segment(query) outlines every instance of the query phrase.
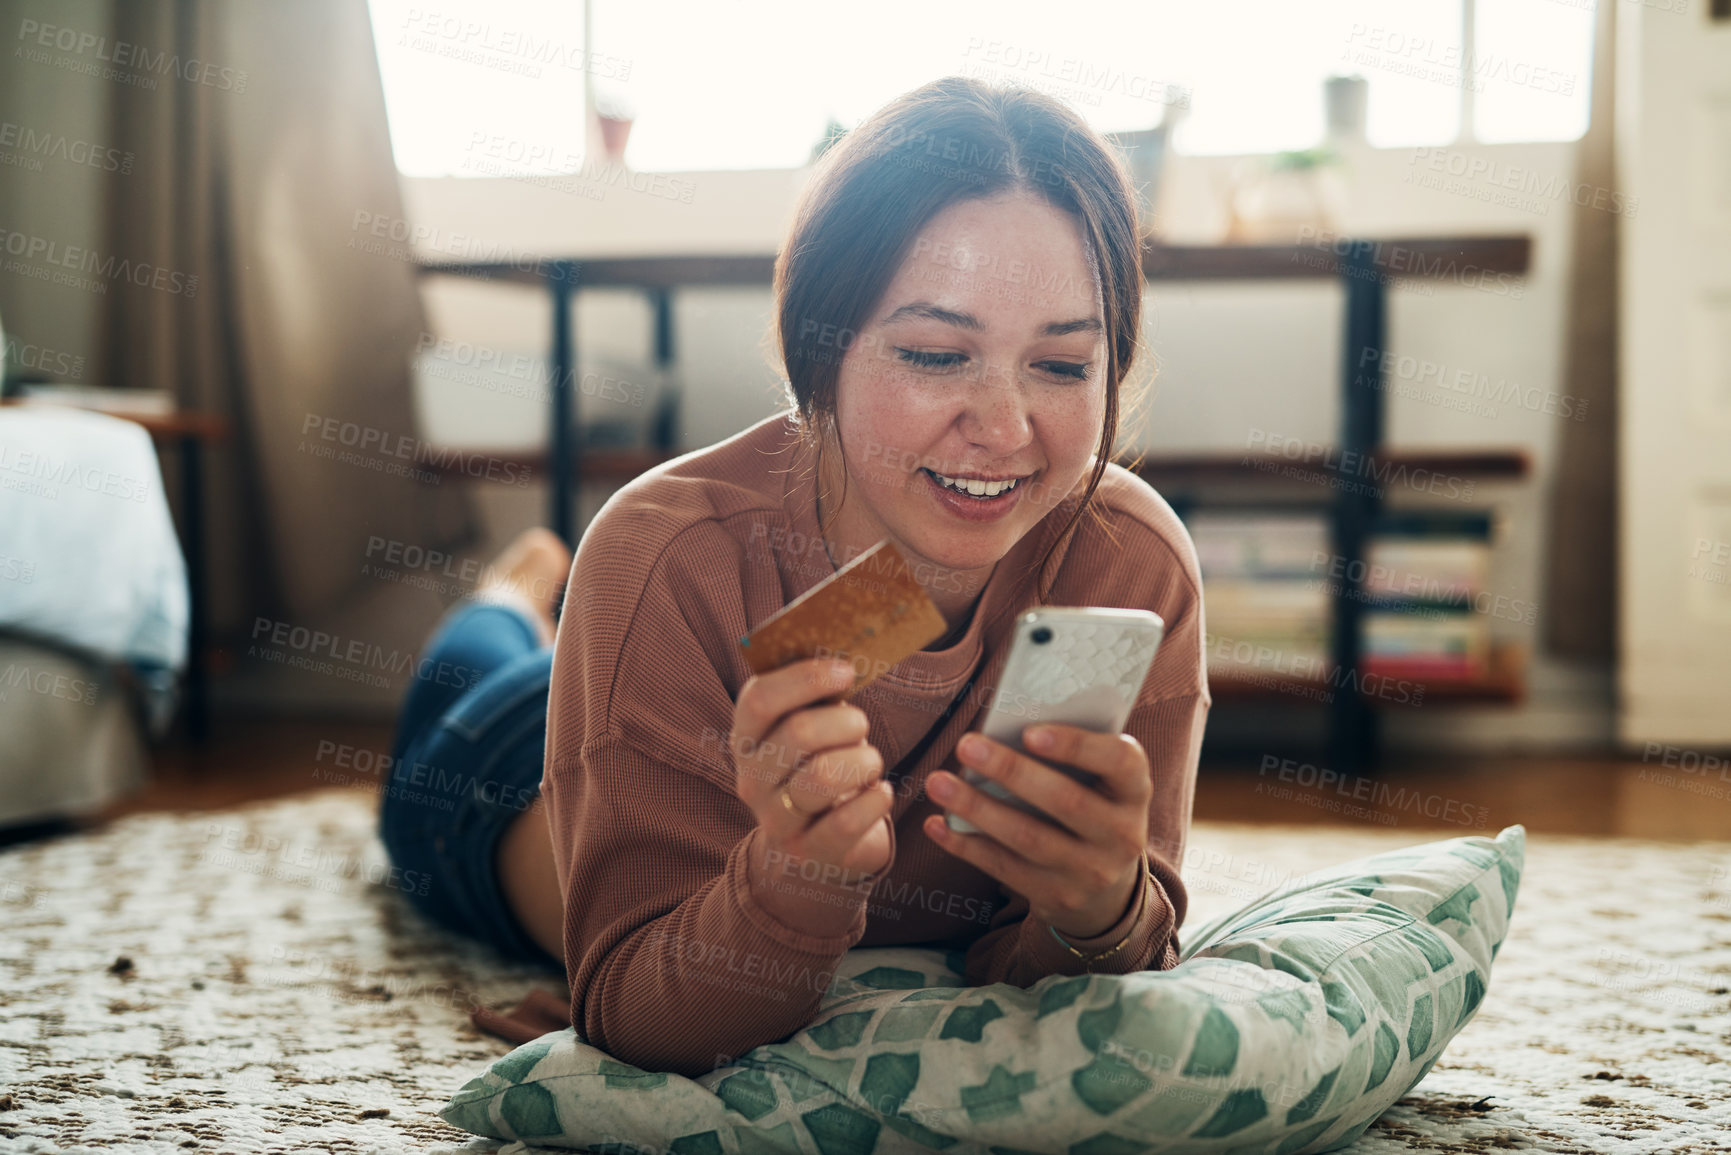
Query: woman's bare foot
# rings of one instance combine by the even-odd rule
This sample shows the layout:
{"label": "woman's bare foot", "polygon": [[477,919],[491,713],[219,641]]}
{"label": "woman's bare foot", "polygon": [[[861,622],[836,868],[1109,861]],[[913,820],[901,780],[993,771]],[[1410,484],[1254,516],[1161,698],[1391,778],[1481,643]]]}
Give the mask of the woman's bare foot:
{"label": "woman's bare foot", "polygon": [[544,645],[552,643],[556,633],[555,610],[570,572],[573,555],[559,537],[545,528],[535,527],[521,533],[487,568],[474,596],[479,600],[510,604],[527,611],[534,620]]}

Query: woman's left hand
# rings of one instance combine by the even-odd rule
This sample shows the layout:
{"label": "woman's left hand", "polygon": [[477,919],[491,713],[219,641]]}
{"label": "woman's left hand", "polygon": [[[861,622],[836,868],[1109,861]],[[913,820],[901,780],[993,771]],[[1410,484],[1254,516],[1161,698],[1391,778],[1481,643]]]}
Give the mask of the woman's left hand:
{"label": "woman's left hand", "polygon": [[952,832],[943,815],[928,816],[923,829],[939,845],[1028,898],[1031,912],[1069,938],[1089,938],[1104,933],[1123,916],[1141,884],[1152,786],[1146,752],[1132,736],[1099,733],[1049,722],[1024,729],[1023,744],[1046,759],[1090,772],[1100,779],[1094,787],[1086,786],[1042,761],[973,732],[965,735],[956,748],[959,760],[1053,817],[1058,827],[994,798],[947,771],[933,771],[926,783],[926,793],[940,806],[973,824],[979,833]]}

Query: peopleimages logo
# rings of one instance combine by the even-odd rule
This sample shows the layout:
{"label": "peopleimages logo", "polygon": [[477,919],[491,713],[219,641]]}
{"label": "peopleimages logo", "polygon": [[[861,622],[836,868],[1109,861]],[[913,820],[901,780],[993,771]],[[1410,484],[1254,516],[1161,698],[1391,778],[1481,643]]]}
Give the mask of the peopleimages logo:
{"label": "peopleimages logo", "polygon": [[1275,471],[1283,460],[1316,472],[1336,488],[1380,494],[1386,487],[1397,486],[1453,499],[1467,499],[1473,496],[1476,482],[1441,473],[1420,465],[1410,465],[1366,453],[1310,442],[1253,427],[1247,436],[1247,450],[1256,450],[1243,459],[1244,463],[1267,472]]}
{"label": "peopleimages logo", "polygon": [[1343,58],[1361,66],[1377,68],[1454,87],[1463,86],[1475,92],[1484,92],[1487,81],[1563,96],[1573,95],[1579,77],[1498,53],[1469,52],[1451,40],[1373,25],[1354,23]]}
{"label": "peopleimages logo", "polygon": [[491,66],[510,65],[503,69],[538,79],[542,74],[540,66],[578,72],[588,72],[599,78],[625,83],[630,79],[632,60],[586,50],[575,44],[542,34],[537,28],[498,25],[432,9],[412,7],[401,21],[398,45],[452,59]]}
{"label": "peopleimages logo", "polygon": [[523,353],[423,332],[417,342],[416,353],[420,360],[419,371],[467,386],[544,403],[550,399],[554,385],[562,380],[566,388],[603,401],[642,408],[648,404],[649,390],[645,383],[591,370],[578,374],[576,369],[568,370],[562,379],[549,360]]}
{"label": "peopleimages logo", "polygon": [[[468,476],[521,487],[529,485],[532,471],[525,465],[451,447],[439,447],[407,434],[402,434],[309,412],[303,421],[300,451],[385,473],[400,474],[437,484],[441,473],[414,468],[424,465],[443,472],[460,472]],[[319,441],[346,448],[343,453]]]}
{"label": "peopleimages logo", "polygon": [[33,370],[64,380],[76,380],[82,376],[86,366],[85,357],[34,344],[20,342],[8,334],[0,351],[0,364],[9,361],[24,369]]}
{"label": "peopleimages logo", "polygon": [[0,670],[0,702],[6,702],[10,689],[20,688],[48,697],[90,705],[96,705],[98,689],[97,683],[85,679],[73,677],[50,670],[36,670],[26,664],[13,663]]}
{"label": "peopleimages logo", "polygon": [[247,656],[384,687],[389,683],[371,671],[380,670],[390,674],[409,672],[417,679],[464,690],[480,679],[483,670],[425,658],[358,639],[345,639],[327,632],[263,617],[255,617]]}
{"label": "peopleimages logo", "polygon": [[23,19],[17,39],[21,44],[18,53],[37,63],[52,63],[41,50],[51,49],[156,77],[170,77],[239,94],[246,90],[248,73],[166,51],[153,51],[146,46],[68,27]]}
{"label": "peopleimages logo", "polygon": [[351,223],[351,232],[345,247],[364,253],[417,265],[426,259],[439,258],[504,265],[547,281],[560,282],[577,275],[578,263],[556,260],[495,241],[424,225],[416,225],[400,217],[357,209]]}
{"label": "peopleimages logo", "polygon": [[1387,825],[1392,812],[1408,812],[1441,822],[1466,826],[1483,825],[1488,816],[1489,808],[1376,780],[1265,753],[1260,760],[1258,776],[1268,776],[1272,770],[1277,780],[1320,792],[1332,791],[1338,796],[1364,802],[1369,806],[1382,808],[1384,815],[1364,814],[1359,816],[1381,818]]}
{"label": "peopleimages logo", "polygon": [[[1446,363],[1367,347],[1361,351],[1358,367],[1361,371],[1374,363],[1383,379],[1393,378],[1460,394],[1472,400],[1482,400],[1500,405],[1517,406],[1528,411],[1579,421],[1585,420],[1590,399],[1524,385],[1504,377],[1493,380],[1489,375],[1464,368],[1451,369]],[[1361,373],[1355,376],[1356,383],[1373,384],[1372,374]],[[1484,415],[1496,416],[1493,410]]]}
{"label": "peopleimages logo", "polygon": [[[56,133],[0,120],[0,149],[17,149],[21,157],[36,161],[46,159],[128,175],[132,172],[135,158],[133,153]],[[0,163],[5,163],[4,154],[0,154]],[[33,169],[41,169],[38,163]]]}
{"label": "peopleimages logo", "polygon": [[39,484],[38,489],[42,496],[57,497],[59,492],[48,487],[61,486],[137,502],[144,502],[152,491],[147,483],[95,465],[81,464],[68,458],[58,458],[49,453],[0,443],[0,475],[14,474]]}
{"label": "peopleimages logo", "polygon": [[593,193],[592,199],[603,199],[606,187],[622,187],[632,192],[691,205],[697,186],[693,180],[632,169],[621,163],[602,162],[552,141],[533,141],[480,131],[472,132],[464,166],[484,173],[542,185],[560,191]]}
{"label": "peopleimages logo", "polygon": [[[1573,205],[1634,217],[1638,209],[1638,198],[1627,197],[1619,191],[1576,181],[1566,175],[1542,172],[1528,167],[1510,165],[1491,157],[1472,155],[1450,148],[1417,147],[1411,150],[1408,163],[1422,176],[1426,173],[1439,177],[1451,177],[1468,184],[1515,193],[1531,198],[1542,216],[1549,204],[1567,201]],[[1436,185],[1445,191],[1464,192],[1461,188]],[[1414,172],[1409,172],[1405,183],[1414,183]]]}
{"label": "peopleimages logo", "polygon": [[[91,249],[0,227],[0,253],[20,259],[6,263],[5,271],[105,294],[107,287],[102,281],[118,281],[192,298],[196,296],[199,278],[164,266],[103,254]],[[101,280],[93,280],[77,274],[89,274]],[[34,266],[26,262],[41,262]]]}
{"label": "peopleimages logo", "polygon": [[[1021,72],[1087,91],[1187,109],[1190,105],[1190,92],[1187,87],[1168,80],[1080,58],[1047,51],[1043,47],[971,37],[963,56],[1011,72]],[[1100,104],[1097,97],[1087,103]]]}
{"label": "peopleimages logo", "polygon": [[37,563],[12,556],[0,555],[0,580],[12,581],[22,584],[29,584],[35,580]]}
{"label": "peopleimages logo", "polygon": [[[1343,275],[1391,282],[1401,279],[1447,282],[1515,299],[1523,299],[1525,288],[1515,274],[1487,269],[1470,261],[1459,261],[1452,256],[1436,253],[1427,256],[1425,250],[1399,242],[1360,240],[1306,223],[1298,229],[1297,246],[1316,250],[1317,255],[1368,263],[1369,268],[1360,269],[1347,264],[1337,266],[1336,271]],[[1315,267],[1323,267],[1316,259],[1302,262]],[[1294,254],[1297,262],[1302,254]]]}

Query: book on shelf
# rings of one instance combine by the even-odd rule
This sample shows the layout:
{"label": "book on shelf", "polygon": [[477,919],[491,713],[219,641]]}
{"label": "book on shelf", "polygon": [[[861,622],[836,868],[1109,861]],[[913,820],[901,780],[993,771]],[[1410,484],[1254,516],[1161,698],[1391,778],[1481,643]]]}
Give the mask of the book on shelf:
{"label": "book on shelf", "polygon": [[[1333,555],[1328,515],[1320,511],[1208,510],[1186,519],[1202,569],[1207,633],[1206,658],[1210,676],[1323,678],[1330,663],[1333,600],[1345,565]],[[1491,644],[1488,617],[1474,611],[1490,580],[1491,542],[1498,529],[1498,515],[1489,511],[1432,510],[1383,513],[1374,523],[1361,564],[1350,567],[1361,586],[1360,670],[1391,677],[1470,681],[1487,676]]]}
{"label": "book on shelf", "polygon": [[1363,590],[1372,599],[1451,605],[1469,602],[1486,588],[1491,562],[1489,541],[1461,538],[1377,538],[1372,539],[1366,550]]}
{"label": "book on shelf", "polygon": [[1262,578],[1315,577],[1328,558],[1329,528],[1326,516],[1319,513],[1284,513],[1253,511],[1209,511],[1193,514],[1186,523],[1196,548],[1204,579],[1248,577]]}
{"label": "book on shelf", "polygon": [[1447,510],[1406,510],[1395,512],[1384,512],[1375,519],[1373,535],[1385,538],[1436,538],[1490,540],[1496,535],[1501,520],[1494,510],[1455,511]]}
{"label": "book on shelf", "polygon": [[1327,560],[1329,529],[1326,517],[1318,512],[1208,511],[1194,515],[1187,524],[1197,548],[1202,575],[1207,633],[1205,655],[1210,675],[1323,679],[1328,664],[1329,590],[1320,577]]}
{"label": "book on shelf", "polygon": [[1468,680],[1482,678],[1489,668],[1490,639],[1487,619],[1469,608],[1447,611],[1433,607],[1426,609],[1374,610],[1364,615],[1361,664],[1364,671],[1390,677],[1435,678]]}
{"label": "book on shelf", "polygon": [[1491,643],[1488,618],[1474,611],[1490,580],[1491,542],[1499,527],[1494,511],[1425,511],[1388,512],[1378,518],[1366,548],[1363,590],[1370,607],[1362,620],[1361,665],[1364,672],[1399,678],[1466,681],[1480,680],[1488,674]]}
{"label": "book on shelf", "polygon": [[1282,628],[1261,626],[1251,623],[1228,622],[1220,629],[1210,620],[1205,641],[1205,659],[1210,669],[1252,668],[1292,676],[1321,677],[1330,650],[1325,623],[1318,627]]}
{"label": "book on shelf", "polygon": [[1256,580],[1233,578],[1210,580],[1204,577],[1204,598],[1211,631],[1217,623],[1230,621],[1270,628],[1295,629],[1327,620],[1329,608],[1329,591],[1323,583],[1307,578],[1291,578]]}

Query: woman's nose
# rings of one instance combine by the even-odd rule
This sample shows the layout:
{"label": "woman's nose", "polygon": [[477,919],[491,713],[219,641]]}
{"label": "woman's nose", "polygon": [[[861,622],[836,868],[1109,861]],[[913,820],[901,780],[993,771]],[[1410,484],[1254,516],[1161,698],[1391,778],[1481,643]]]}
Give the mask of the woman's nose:
{"label": "woman's nose", "polygon": [[959,424],[960,430],[969,440],[997,457],[1006,456],[1028,444],[1032,436],[1028,398],[1014,371],[987,362],[978,373],[966,393]]}

